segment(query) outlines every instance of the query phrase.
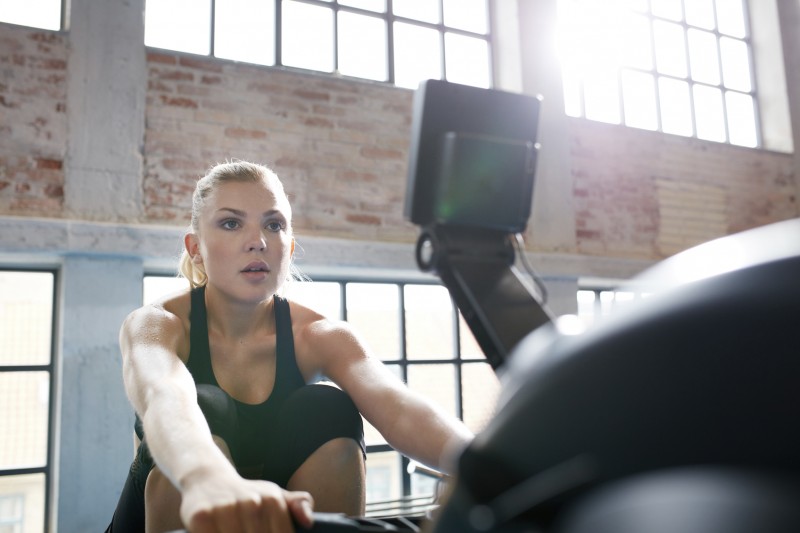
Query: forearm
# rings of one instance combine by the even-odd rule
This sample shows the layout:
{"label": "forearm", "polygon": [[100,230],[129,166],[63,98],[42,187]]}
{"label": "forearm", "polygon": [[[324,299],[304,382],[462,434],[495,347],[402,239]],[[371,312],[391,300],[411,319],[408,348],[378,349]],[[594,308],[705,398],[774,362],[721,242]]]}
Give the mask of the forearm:
{"label": "forearm", "polygon": [[165,390],[151,392],[141,414],[148,447],[157,465],[179,490],[183,489],[187,482],[218,474],[235,474],[234,468],[212,438],[208,425],[197,403],[193,382],[191,385],[175,386],[175,384]]}
{"label": "forearm", "polygon": [[471,441],[474,436],[462,422],[415,393],[410,393],[404,398],[402,407],[398,411],[398,416],[393,425],[384,435],[391,446],[405,455],[423,464],[448,474],[453,474],[456,457]]}

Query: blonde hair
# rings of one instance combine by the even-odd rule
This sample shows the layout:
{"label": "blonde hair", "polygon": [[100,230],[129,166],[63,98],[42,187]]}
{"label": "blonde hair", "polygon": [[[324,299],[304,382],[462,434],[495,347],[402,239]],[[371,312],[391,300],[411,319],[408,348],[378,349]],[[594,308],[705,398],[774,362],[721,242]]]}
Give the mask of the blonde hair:
{"label": "blonde hair", "polygon": [[[270,186],[276,195],[286,196],[282,183],[276,174],[266,166],[245,161],[236,160],[218,164],[209,169],[205,176],[198,180],[192,198],[191,222],[188,232],[198,233],[200,216],[206,204],[207,199],[221,184],[229,182],[249,182],[253,183],[264,182]],[[188,280],[192,288],[203,286],[209,281],[202,265],[194,263],[188,251],[184,249],[179,264],[179,273]],[[288,225],[287,230],[291,235],[291,211],[286,213]]]}

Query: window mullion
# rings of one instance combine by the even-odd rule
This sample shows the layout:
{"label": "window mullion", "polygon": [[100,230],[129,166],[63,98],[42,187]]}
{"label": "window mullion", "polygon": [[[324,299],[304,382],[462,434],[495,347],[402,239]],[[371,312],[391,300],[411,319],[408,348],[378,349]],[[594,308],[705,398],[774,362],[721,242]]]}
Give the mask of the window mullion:
{"label": "window mullion", "polygon": [[395,83],[395,72],[394,65],[395,61],[394,54],[394,23],[393,0],[387,0],[386,25],[387,23],[387,71],[388,83],[393,84]]}

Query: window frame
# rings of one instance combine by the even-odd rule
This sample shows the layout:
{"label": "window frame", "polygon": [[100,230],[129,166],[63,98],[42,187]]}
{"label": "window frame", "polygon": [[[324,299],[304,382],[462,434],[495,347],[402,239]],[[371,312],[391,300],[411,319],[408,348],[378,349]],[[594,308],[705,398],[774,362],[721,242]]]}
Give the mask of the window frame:
{"label": "window frame", "polygon": [[56,410],[57,404],[56,391],[58,363],[57,365],[58,321],[58,298],[60,283],[60,271],[56,268],[35,268],[0,266],[0,274],[7,272],[36,273],[50,273],[53,277],[53,290],[52,294],[50,356],[48,364],[38,365],[6,365],[0,364],[0,373],[37,372],[47,372],[49,376],[48,393],[48,411],[46,455],[44,466],[4,469],[0,469],[0,477],[42,474],[44,478],[43,532],[48,533],[51,528],[51,515],[54,495],[53,474],[55,427]]}
{"label": "window frame", "polygon": [[[569,89],[579,95],[576,102],[580,108],[573,111],[565,109],[566,115],[589,120],[605,122],[632,128],[695,139],[707,142],[715,142],[743,148],[763,149],[763,126],[760,114],[760,106],[749,0],[741,0],[744,19],[744,37],[736,37],[720,32],[716,1],[713,2],[715,28],[710,29],[692,25],[687,22],[685,4],[691,0],[680,0],[682,16],[680,21],[653,14],[650,0],[644,0],[647,7],[645,11],[627,8],[629,13],[646,17],[649,30],[649,39],[651,66],[647,68],[620,64],[615,75],[617,103],[619,112],[619,122],[611,122],[587,117],[586,84],[584,78],[568,87],[565,80],[565,98],[569,101]],[[652,77],[654,89],[656,124],[655,129],[641,126],[627,124],[626,117],[623,81],[625,71],[635,74],[642,74]],[[687,71],[685,77],[659,72],[656,58],[658,53],[654,27],[655,22],[663,22],[680,26],[683,32],[684,58]],[[691,125],[691,134],[664,132],[664,114],[661,107],[662,101],[660,80],[685,82],[688,88],[689,110]],[[718,84],[699,80],[692,74],[689,29],[713,34],[716,45],[717,68],[720,78]],[[721,95],[723,140],[706,139],[698,136],[698,117],[695,92],[697,86],[720,90]],[[720,42],[722,38],[732,39],[743,43],[746,47],[750,86],[750,91],[727,88],[725,84]],[[752,99],[755,142],[753,146],[731,142],[730,114],[726,97],[729,92],[748,96]]]}
{"label": "window frame", "polygon": [[[350,79],[395,85],[394,24],[398,22],[437,31],[440,44],[440,55],[441,79],[447,80],[445,36],[449,33],[479,39],[486,42],[488,51],[488,72],[489,88],[494,87],[494,76],[493,53],[494,45],[491,0],[486,0],[486,33],[482,34],[446,25],[444,19],[444,0],[436,0],[441,15],[439,23],[434,23],[396,15],[393,12],[392,0],[386,0],[386,10],[381,12],[340,4],[338,0],[285,0],[330,9],[333,14],[332,42],[333,54],[333,70],[329,72],[283,65],[282,24],[283,0],[275,0],[275,26],[274,39],[275,61],[272,65],[256,65],[267,68],[274,67],[305,72],[313,72]],[[338,34],[338,15],[341,11],[380,19],[386,22],[387,80],[378,80],[348,75],[339,73]],[[209,0],[209,53],[200,55],[226,61],[241,61],[216,57],[215,52],[215,37],[216,0]],[[162,49],[155,46],[147,46],[151,48]]]}

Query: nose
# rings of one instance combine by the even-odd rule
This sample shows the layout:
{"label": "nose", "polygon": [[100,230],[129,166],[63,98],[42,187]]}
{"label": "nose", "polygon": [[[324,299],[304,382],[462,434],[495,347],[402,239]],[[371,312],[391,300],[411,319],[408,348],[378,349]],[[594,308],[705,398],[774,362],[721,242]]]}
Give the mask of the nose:
{"label": "nose", "polygon": [[248,242],[247,247],[247,251],[264,251],[267,246],[266,240],[264,236],[261,232],[257,232],[259,233],[253,235]]}

